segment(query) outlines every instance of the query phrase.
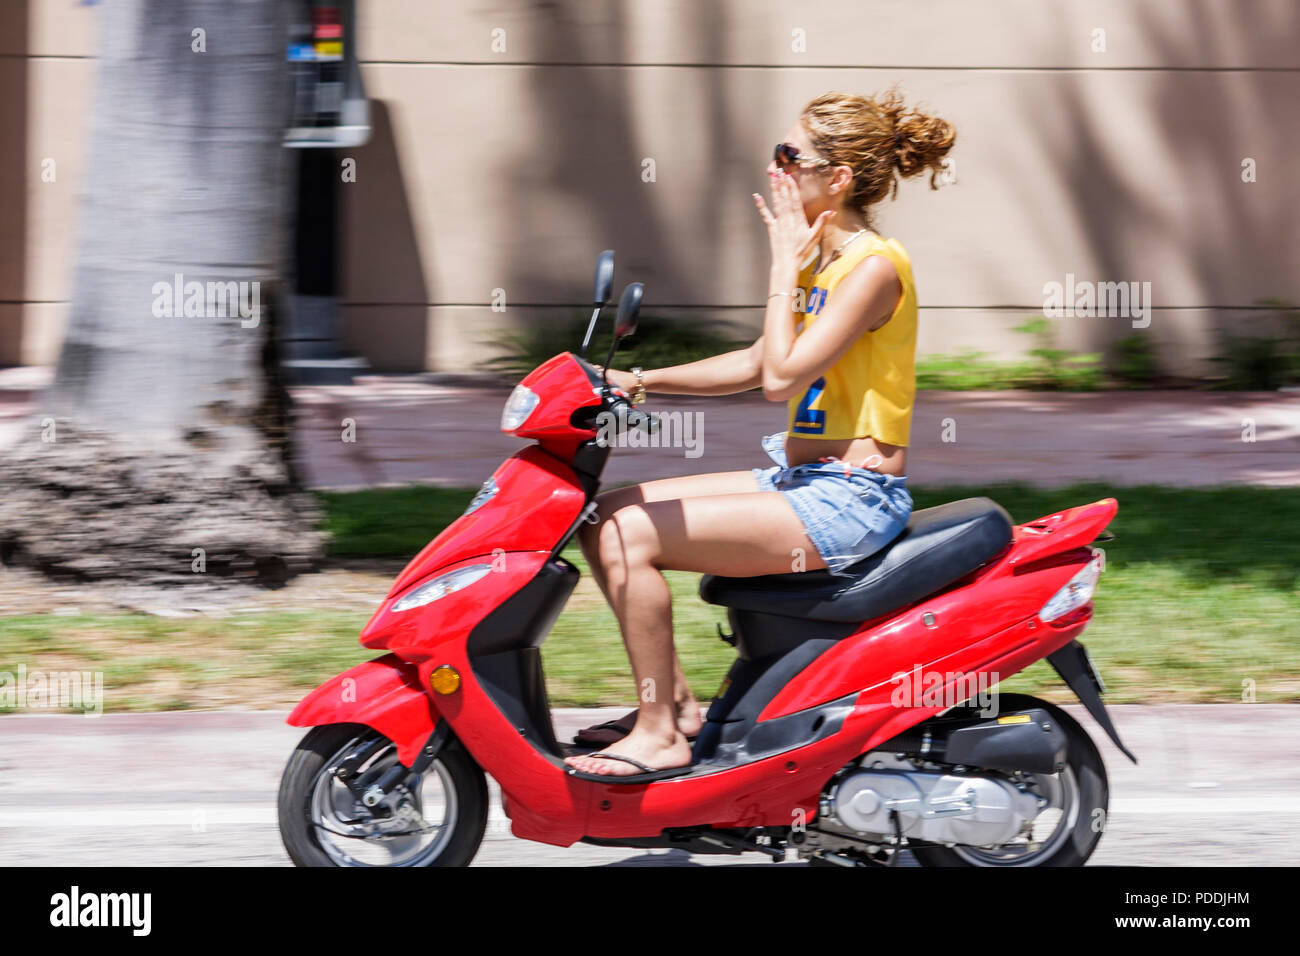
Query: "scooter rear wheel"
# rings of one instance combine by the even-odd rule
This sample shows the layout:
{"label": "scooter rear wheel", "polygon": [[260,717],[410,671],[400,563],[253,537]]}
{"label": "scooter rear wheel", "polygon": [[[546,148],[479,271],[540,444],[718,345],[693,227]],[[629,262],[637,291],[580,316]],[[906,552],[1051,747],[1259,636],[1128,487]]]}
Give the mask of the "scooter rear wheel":
{"label": "scooter rear wheel", "polygon": [[[1035,774],[1024,775],[1049,799],[1049,805],[1035,822],[1033,838],[990,849],[959,846],[912,846],[911,850],[920,865],[930,867],[1065,867],[1082,866],[1094,851],[1101,838],[1108,812],[1108,778],[1100,753],[1083,727],[1059,707],[1027,695],[1002,694],[998,700],[1003,710],[1038,708],[1046,710],[1068,736],[1066,767],[1059,773],[1051,775]],[[1054,821],[1049,832],[1042,832],[1044,822]]]}
{"label": "scooter rear wheel", "polygon": [[476,853],[485,832],[489,800],[486,779],[475,761],[452,740],[425,771],[399,784],[379,807],[369,808],[331,771],[346,754],[365,747],[366,755],[355,774],[374,779],[397,762],[396,749],[390,740],[372,729],[359,724],[337,724],[314,728],[304,737],[287,764],[279,787],[278,814],[282,841],[289,856],[297,866],[344,867],[442,867],[467,865]]}

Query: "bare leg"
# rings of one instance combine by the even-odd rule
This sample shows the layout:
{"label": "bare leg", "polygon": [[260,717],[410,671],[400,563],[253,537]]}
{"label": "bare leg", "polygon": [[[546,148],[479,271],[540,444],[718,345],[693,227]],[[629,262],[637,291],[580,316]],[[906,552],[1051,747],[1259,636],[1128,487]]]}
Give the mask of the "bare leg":
{"label": "bare leg", "polygon": [[[605,572],[601,565],[598,543],[601,524],[621,508],[649,501],[673,500],[687,497],[756,492],[758,484],[749,470],[664,479],[616,489],[598,496],[597,520],[580,529],[579,542],[590,567],[593,579],[609,601]],[[698,733],[702,724],[698,703],[686,679],[674,646],[672,657],[673,672],[672,693],[678,731],[689,737]]]}
{"label": "bare leg", "polygon": [[[687,765],[691,750],[675,722],[674,701],[659,691],[674,679],[670,590],[661,572],[666,569],[745,576],[790,572],[798,559],[807,570],[826,567],[789,504],[779,492],[754,492],[646,502],[622,507],[601,525],[596,548],[605,577],[605,590],[621,627],[637,684],[640,702],[637,723],[629,735],[609,750],[656,769]],[[566,763],[584,772],[620,776],[638,773],[634,766],[589,755],[566,758]]]}

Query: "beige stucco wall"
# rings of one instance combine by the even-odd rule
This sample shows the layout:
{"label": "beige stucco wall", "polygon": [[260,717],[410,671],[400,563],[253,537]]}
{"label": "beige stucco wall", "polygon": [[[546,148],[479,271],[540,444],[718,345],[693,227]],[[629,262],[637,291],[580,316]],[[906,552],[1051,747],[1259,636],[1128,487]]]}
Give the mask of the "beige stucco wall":
{"label": "beige stucco wall", "polygon": [[[766,158],[805,100],[829,89],[872,91],[894,83],[956,124],[955,183],[934,193],[914,179],[879,214],[882,231],[900,237],[913,257],[922,308],[921,352],[979,348],[1005,356],[1029,344],[1009,329],[1043,308],[1043,283],[1065,279],[1150,282],[1155,311],[1148,330],[1171,372],[1192,372],[1212,349],[1215,326],[1249,327],[1268,318],[1252,307],[1262,297],[1300,299],[1300,231],[1293,226],[1300,152],[1300,6],[1291,0],[1102,0],[800,2],[579,2],[360,0],[358,32],[364,82],[374,102],[375,136],[356,151],[357,181],[344,189],[345,341],[382,369],[462,369],[478,359],[492,330],[556,318],[585,300],[594,256],[606,246],[618,250],[617,282],[645,281],[647,313],[728,318],[756,329],[766,288],[766,240],[748,194],[763,189]],[[22,206],[21,223],[0,230],[0,362],[49,362],[55,357],[75,246],[76,194],[85,154],[84,121],[93,75],[94,21],[107,7],[30,3],[22,35],[7,3],[0,29],[0,83],[24,91],[25,108],[0,104],[3,129],[21,122],[26,137],[3,156],[24,161],[20,184],[2,197]],[[1125,318],[1076,318],[1058,322],[1063,346],[1091,350],[1135,331]],[[41,159],[56,158],[58,180],[41,183]],[[1241,163],[1255,160],[1258,181],[1242,183]],[[506,298],[505,313],[488,307],[498,288]],[[647,158],[655,162],[655,182],[642,181]],[[1104,29],[1105,52],[1092,50]]]}

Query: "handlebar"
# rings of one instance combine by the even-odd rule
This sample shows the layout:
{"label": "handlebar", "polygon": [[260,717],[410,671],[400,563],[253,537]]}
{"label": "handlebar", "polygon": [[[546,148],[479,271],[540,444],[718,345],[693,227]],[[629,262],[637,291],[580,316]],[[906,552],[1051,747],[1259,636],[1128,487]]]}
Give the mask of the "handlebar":
{"label": "handlebar", "polygon": [[657,417],[650,413],[637,409],[623,390],[604,381],[593,365],[581,357],[577,357],[579,363],[583,368],[596,391],[600,394],[602,401],[601,411],[614,412],[627,427],[640,429],[651,435],[657,434],[659,427]]}
{"label": "handlebar", "polygon": [[641,429],[650,435],[656,434],[659,428],[659,422],[654,414],[638,409],[622,391],[611,388],[605,398],[605,403],[609,410],[615,412],[628,427]]}

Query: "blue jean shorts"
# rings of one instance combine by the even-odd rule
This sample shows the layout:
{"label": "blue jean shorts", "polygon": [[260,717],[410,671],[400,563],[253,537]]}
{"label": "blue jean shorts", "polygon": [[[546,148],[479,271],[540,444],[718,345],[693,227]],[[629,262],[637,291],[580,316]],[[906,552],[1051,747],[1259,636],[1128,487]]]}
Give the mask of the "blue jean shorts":
{"label": "blue jean shorts", "polygon": [[785,453],[785,436],[784,432],[764,437],[761,445],[777,466],[752,469],[761,491],[779,491],[789,501],[830,572],[840,576],[847,568],[885,547],[904,530],[912,511],[912,499],[906,487],[906,476],[886,475],[858,467],[846,467],[843,462],[818,462],[789,466]]}

